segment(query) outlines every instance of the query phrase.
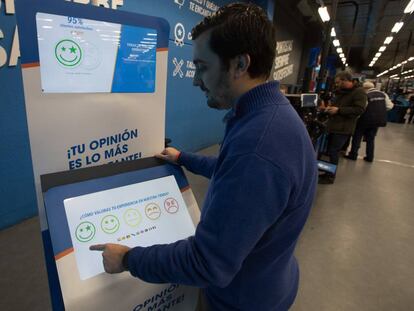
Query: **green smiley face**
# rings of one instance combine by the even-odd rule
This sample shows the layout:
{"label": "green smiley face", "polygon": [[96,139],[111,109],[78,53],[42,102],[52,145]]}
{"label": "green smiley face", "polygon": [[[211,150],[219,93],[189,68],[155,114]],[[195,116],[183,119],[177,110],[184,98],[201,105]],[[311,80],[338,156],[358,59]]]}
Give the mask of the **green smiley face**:
{"label": "green smiley face", "polygon": [[118,218],[112,215],[108,215],[104,217],[101,222],[101,227],[104,232],[110,234],[112,234],[118,231],[120,224]]}
{"label": "green smiley face", "polygon": [[81,222],[77,227],[75,231],[75,235],[76,239],[80,242],[87,242],[91,240],[92,240],[95,235],[96,231],[95,226],[90,222]]}
{"label": "green smiley face", "polygon": [[73,67],[77,66],[80,62],[82,58],[82,50],[80,46],[74,41],[69,39],[65,39],[58,42],[55,47],[55,56],[59,63],[66,67]]}
{"label": "green smiley face", "polygon": [[142,218],[140,213],[137,210],[133,209],[129,209],[125,211],[123,215],[125,221],[128,226],[134,227],[138,226],[141,221]]}

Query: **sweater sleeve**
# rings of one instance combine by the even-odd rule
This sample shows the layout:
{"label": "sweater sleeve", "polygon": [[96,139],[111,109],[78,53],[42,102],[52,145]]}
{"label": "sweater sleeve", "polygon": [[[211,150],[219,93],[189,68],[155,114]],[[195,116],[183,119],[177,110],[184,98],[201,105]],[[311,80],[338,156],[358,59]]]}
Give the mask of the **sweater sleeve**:
{"label": "sweater sleeve", "polygon": [[353,118],[360,115],[364,112],[367,105],[367,96],[364,90],[360,88],[356,90],[355,90],[349,105],[343,106],[345,107],[340,107],[339,114],[348,117]]}
{"label": "sweater sleeve", "polygon": [[166,245],[157,245],[145,248],[139,247],[133,248],[130,252],[128,260],[131,274],[145,281],[155,283],[177,283],[201,287],[213,286],[226,287],[232,280],[240,269],[244,261],[270,226],[276,222],[286,207],[291,190],[290,181],[280,169],[257,155],[247,155],[228,159],[224,162],[212,181],[210,190],[211,194],[203,207],[206,211],[203,218],[197,227],[195,236]]}
{"label": "sweater sleeve", "polygon": [[217,157],[211,156],[205,156],[199,155],[192,153],[181,152],[178,160],[179,164],[184,166],[190,171],[196,174],[201,175],[207,178],[211,178],[217,161]]}

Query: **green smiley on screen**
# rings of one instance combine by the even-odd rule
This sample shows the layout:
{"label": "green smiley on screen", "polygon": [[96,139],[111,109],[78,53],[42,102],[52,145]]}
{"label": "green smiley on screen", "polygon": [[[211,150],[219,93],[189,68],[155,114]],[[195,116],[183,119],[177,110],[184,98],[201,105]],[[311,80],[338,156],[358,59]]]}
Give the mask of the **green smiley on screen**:
{"label": "green smiley on screen", "polygon": [[66,67],[73,67],[79,64],[82,58],[82,50],[81,48],[75,41],[67,39],[65,39],[58,42],[55,47],[55,56],[59,63]]}
{"label": "green smiley on screen", "polygon": [[101,227],[104,232],[110,234],[112,234],[118,231],[120,224],[118,218],[112,215],[108,215],[104,217],[101,222]]}
{"label": "green smiley on screen", "polygon": [[90,222],[83,222],[79,224],[76,229],[75,232],[76,239],[80,242],[87,242],[91,240],[92,240],[95,235],[96,231],[95,226]]}

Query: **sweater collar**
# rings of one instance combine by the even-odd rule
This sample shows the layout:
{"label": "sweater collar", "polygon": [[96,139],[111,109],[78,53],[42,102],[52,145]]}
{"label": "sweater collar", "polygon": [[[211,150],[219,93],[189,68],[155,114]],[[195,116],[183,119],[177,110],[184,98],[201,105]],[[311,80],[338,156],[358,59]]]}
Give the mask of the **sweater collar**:
{"label": "sweater collar", "polygon": [[279,90],[279,81],[270,81],[257,86],[242,95],[238,100],[235,106],[232,110],[232,114],[238,117],[240,117],[248,113],[259,109],[270,104],[280,104],[281,102],[285,103],[285,98]]}

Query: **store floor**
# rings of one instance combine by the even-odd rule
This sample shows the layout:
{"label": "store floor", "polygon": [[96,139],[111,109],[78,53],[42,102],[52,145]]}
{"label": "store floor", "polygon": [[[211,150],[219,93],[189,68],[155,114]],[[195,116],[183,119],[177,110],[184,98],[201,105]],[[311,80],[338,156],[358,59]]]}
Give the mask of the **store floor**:
{"label": "store floor", "polygon": [[[374,163],[367,163],[360,158],[356,161],[341,159],[337,178],[334,185],[320,185],[312,212],[298,244],[296,254],[300,263],[301,279],[299,294],[291,311],[367,311],[412,310],[414,304],[414,125],[391,124],[380,130],[376,142],[376,157]],[[37,310],[46,311],[51,309],[39,227],[38,218],[33,218],[13,227],[0,231],[0,310]],[[188,178],[198,201],[201,206],[208,181],[189,173]],[[201,151],[205,154],[214,154],[217,150],[217,145]]]}

